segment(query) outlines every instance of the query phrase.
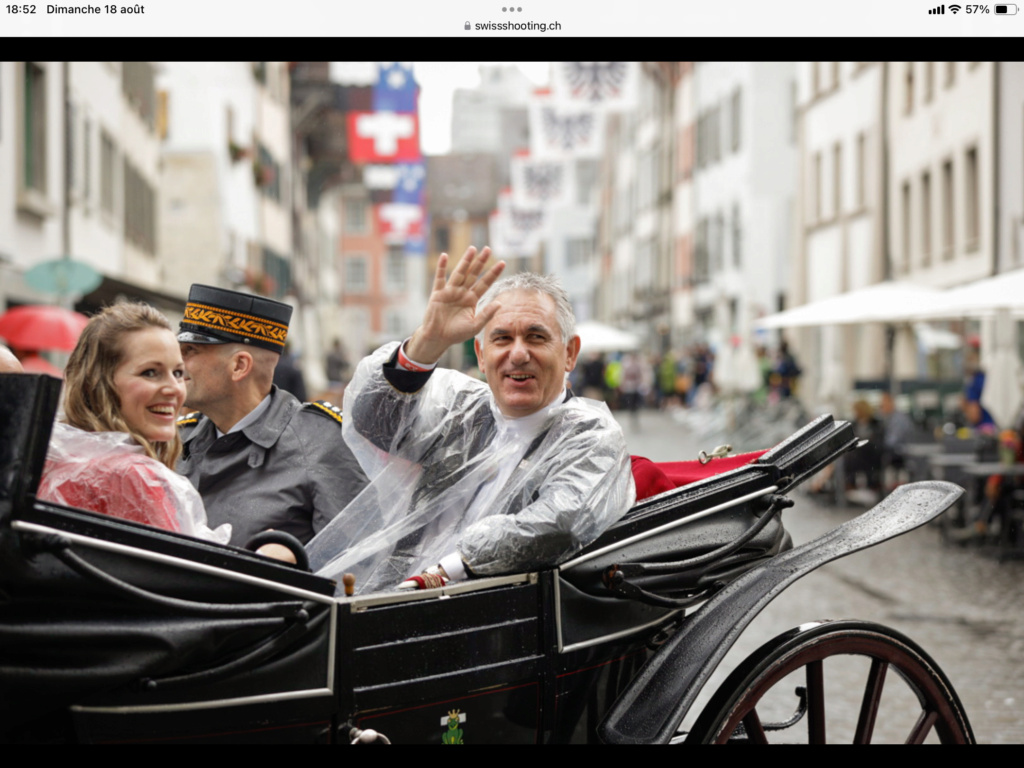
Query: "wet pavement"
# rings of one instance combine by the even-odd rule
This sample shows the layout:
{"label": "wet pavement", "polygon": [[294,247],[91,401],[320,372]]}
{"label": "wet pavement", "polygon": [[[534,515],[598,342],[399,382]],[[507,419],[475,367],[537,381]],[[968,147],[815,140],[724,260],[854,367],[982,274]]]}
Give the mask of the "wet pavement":
{"label": "wet pavement", "polygon": [[[1024,743],[1024,559],[1000,562],[993,551],[944,543],[935,522],[888,542],[825,565],[783,592],[746,630],[707,689],[714,689],[734,666],[765,641],[801,623],[822,619],[854,618],[884,624],[908,636],[936,661],[959,695],[979,743]],[[637,419],[617,411],[631,453],[657,461],[689,460],[725,441],[724,419],[708,415],[682,417],[666,412],[642,411]],[[867,663],[855,658],[825,662],[828,740],[850,741],[867,675]],[[784,512],[785,524],[797,546],[864,512],[867,507],[827,505],[800,488],[791,494],[797,505]],[[918,711],[912,693],[897,680],[888,680],[874,740],[901,741],[914,724],[903,719]],[[795,699],[787,694],[775,719],[784,721],[792,712]],[[734,453],[771,446],[735,443]],[[745,434],[777,435],[745,425]]]}

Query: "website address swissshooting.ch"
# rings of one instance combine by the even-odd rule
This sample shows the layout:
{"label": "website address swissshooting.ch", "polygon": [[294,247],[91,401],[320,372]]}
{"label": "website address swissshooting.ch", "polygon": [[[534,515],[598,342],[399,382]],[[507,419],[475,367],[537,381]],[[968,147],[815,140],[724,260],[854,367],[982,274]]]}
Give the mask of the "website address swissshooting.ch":
{"label": "website address swissshooting.ch", "polygon": [[476,31],[538,31],[542,33],[549,30],[556,31],[562,30],[560,22],[554,21],[549,23],[529,21],[525,22],[512,22],[508,21],[494,22],[489,21],[487,22],[475,22],[472,28]]}

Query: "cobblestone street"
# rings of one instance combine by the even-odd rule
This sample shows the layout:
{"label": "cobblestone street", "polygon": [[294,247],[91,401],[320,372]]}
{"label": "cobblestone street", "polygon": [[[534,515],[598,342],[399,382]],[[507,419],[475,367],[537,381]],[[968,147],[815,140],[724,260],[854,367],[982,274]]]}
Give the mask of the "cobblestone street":
{"label": "cobblestone street", "polygon": [[[890,626],[917,642],[943,669],[960,696],[979,743],[1024,743],[1024,576],[1024,560],[1000,561],[988,551],[943,544],[937,524],[933,523],[888,542],[824,566],[785,591],[746,630],[701,699],[705,700],[733,667],[765,641],[786,630],[816,619],[857,618]],[[644,411],[637,421],[620,411],[616,414],[622,422],[630,452],[657,461],[693,460],[701,449],[711,450],[722,435],[707,429],[703,435],[666,412]],[[826,662],[829,740],[849,741],[866,676],[866,665],[835,670]],[[799,489],[792,496],[797,504],[783,515],[796,546],[805,543],[862,512],[865,508],[826,506]],[[897,699],[884,699],[875,740],[901,740],[913,725],[901,722],[899,715],[917,705],[912,699],[904,708]],[[735,444],[736,453],[770,446]],[[885,691],[899,693],[900,686],[890,680]],[[779,721],[791,714],[795,706],[787,702],[788,711],[778,714]]]}

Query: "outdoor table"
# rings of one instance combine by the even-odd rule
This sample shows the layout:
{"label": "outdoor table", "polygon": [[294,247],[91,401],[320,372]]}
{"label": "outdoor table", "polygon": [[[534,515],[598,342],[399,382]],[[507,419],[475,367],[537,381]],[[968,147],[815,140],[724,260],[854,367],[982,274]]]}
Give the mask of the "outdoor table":
{"label": "outdoor table", "polygon": [[901,449],[905,462],[905,466],[909,474],[911,481],[915,481],[928,479],[928,460],[932,457],[944,453],[944,448],[940,443],[934,442],[932,443],[913,443],[905,444]]}
{"label": "outdoor table", "polygon": [[[972,462],[962,466],[961,470],[968,476],[980,478],[987,478],[993,476],[1008,478],[1024,476],[1024,464],[1020,463],[1008,464],[1001,462]],[[1011,530],[1014,514],[1013,502],[1007,501],[1008,507],[1003,509],[1003,518],[999,536],[1000,560],[1008,556],[1017,557],[1024,557],[1024,548],[1015,547]]]}

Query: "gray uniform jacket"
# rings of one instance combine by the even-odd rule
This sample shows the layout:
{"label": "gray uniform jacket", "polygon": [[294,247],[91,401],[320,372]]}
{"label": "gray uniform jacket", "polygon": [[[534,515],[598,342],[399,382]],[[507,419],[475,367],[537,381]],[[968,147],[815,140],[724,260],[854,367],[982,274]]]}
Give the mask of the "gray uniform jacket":
{"label": "gray uniform jacket", "polygon": [[204,502],[211,528],[226,522],[233,524],[231,544],[241,546],[257,533],[271,528],[286,531],[306,543],[361,492],[368,479],[342,438],[341,412],[317,403],[302,404],[290,394],[274,386],[269,406],[258,420],[239,431],[217,438],[215,424],[199,413],[179,420],[184,447],[177,469],[195,485]]}

